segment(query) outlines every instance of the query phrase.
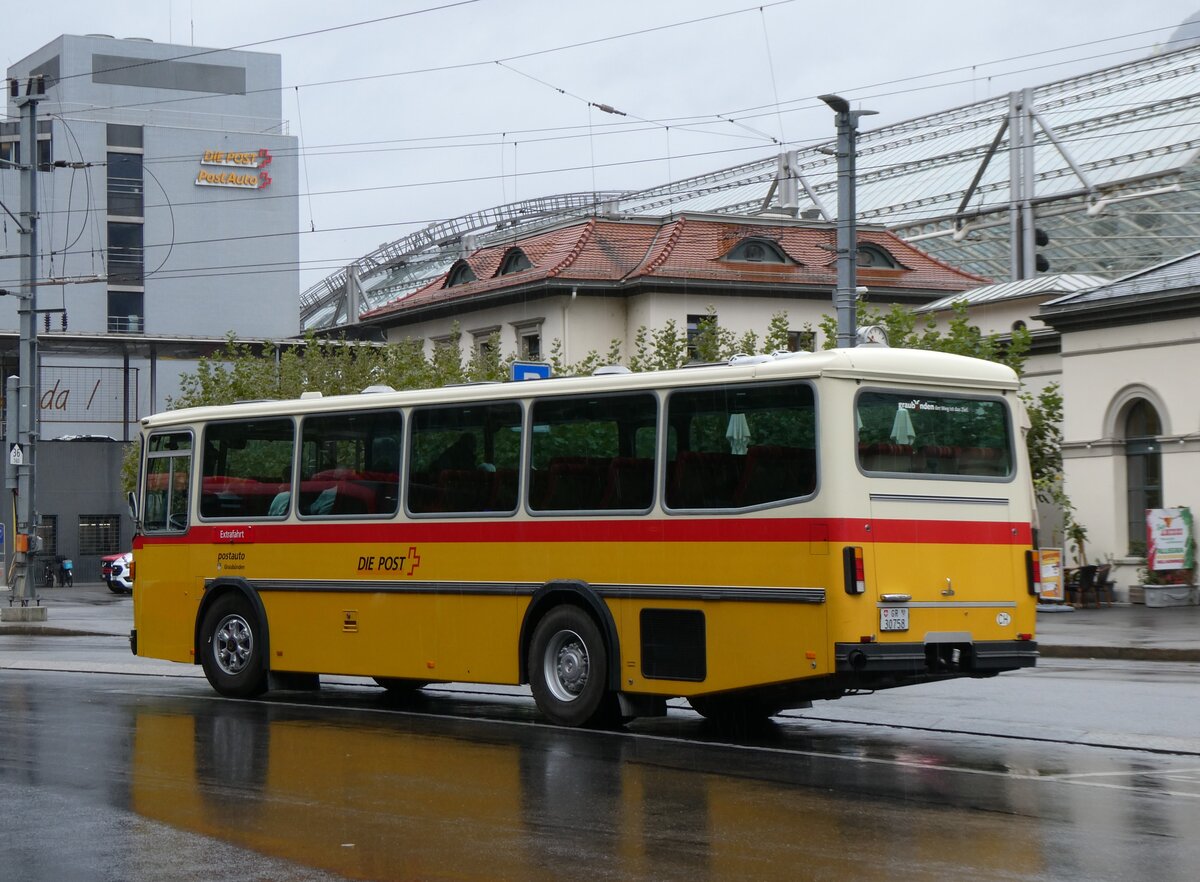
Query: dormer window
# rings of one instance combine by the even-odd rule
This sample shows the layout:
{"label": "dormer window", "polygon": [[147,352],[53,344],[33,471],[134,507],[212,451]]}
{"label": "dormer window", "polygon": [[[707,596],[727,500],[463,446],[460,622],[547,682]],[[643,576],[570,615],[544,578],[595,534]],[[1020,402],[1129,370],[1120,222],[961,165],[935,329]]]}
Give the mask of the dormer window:
{"label": "dormer window", "polygon": [[857,264],[859,268],[874,269],[901,269],[900,263],[885,249],[873,244],[860,244],[857,250]]}
{"label": "dormer window", "polygon": [[464,260],[460,260],[453,266],[448,275],[445,287],[448,288],[472,282],[477,280],[476,275],[468,263]]}
{"label": "dormer window", "polygon": [[729,261],[776,264],[787,264],[794,263],[785,254],[776,243],[760,238],[748,238],[739,243],[727,254],[725,259]]}
{"label": "dormer window", "polygon": [[502,261],[499,269],[497,275],[502,276],[519,272],[531,268],[532,264],[526,254],[519,248],[512,248],[505,255]]}

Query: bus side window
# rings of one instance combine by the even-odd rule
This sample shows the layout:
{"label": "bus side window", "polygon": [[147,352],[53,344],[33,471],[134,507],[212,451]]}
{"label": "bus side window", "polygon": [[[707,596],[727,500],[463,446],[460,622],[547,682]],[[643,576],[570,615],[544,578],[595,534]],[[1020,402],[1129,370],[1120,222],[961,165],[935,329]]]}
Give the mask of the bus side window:
{"label": "bus side window", "polygon": [[655,396],[640,392],[540,399],[534,403],[532,418],[535,428],[531,439],[529,508],[535,511],[570,511],[601,512],[648,509],[653,501],[654,452],[656,447],[658,405]]}
{"label": "bus side window", "polygon": [[402,414],[395,410],[372,410],[344,413],[310,415],[303,420],[297,509],[300,516],[365,516],[394,514],[398,506],[399,476],[399,440],[402,429]]}
{"label": "bus side window", "polygon": [[256,519],[270,517],[271,508],[281,489],[280,475],[291,473],[294,450],[295,424],[291,418],[270,418],[211,423],[205,430],[200,509],[201,517],[217,519]]}
{"label": "bus side window", "polygon": [[438,406],[417,408],[413,412],[408,457],[407,509],[416,514],[493,513],[499,515],[515,513],[518,495],[517,475],[520,458],[522,413],[519,403],[508,402],[492,404],[475,403],[459,406]]}
{"label": "bus side window", "polygon": [[668,424],[674,431],[678,452],[668,458],[666,506],[677,509],[712,509],[749,507],[806,496],[815,492],[817,474],[815,393],[809,383],[781,383],[762,385],[716,386],[675,391],[668,400]]}

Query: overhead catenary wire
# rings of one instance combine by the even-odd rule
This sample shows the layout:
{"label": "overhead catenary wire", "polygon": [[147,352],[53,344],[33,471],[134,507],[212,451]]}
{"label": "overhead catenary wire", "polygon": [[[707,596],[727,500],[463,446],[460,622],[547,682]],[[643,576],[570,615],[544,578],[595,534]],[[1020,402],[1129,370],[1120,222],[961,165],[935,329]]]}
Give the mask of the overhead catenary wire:
{"label": "overhead catenary wire", "polygon": [[[365,188],[359,188],[345,192],[359,193],[378,189],[382,190],[393,189],[397,186],[403,187],[426,186],[437,186],[443,183],[453,183],[459,181],[431,181],[429,182],[419,182],[396,185],[384,185],[379,187]],[[522,173],[521,177],[544,174],[557,174],[572,171],[572,168],[559,168],[528,171]],[[331,196],[341,191],[323,191],[314,193],[310,185],[306,184],[306,195],[310,202],[310,217],[311,215],[311,200],[313,196]],[[626,165],[634,164],[638,162],[662,162],[661,156],[640,160],[634,160],[615,164]],[[697,157],[708,155],[716,155],[727,151],[697,151],[686,156]],[[769,105],[772,109],[762,115],[782,112],[782,104],[776,100],[775,105]],[[1058,50],[1047,50],[1039,53],[1027,53],[1021,57],[1027,57],[1045,54],[1051,51],[1060,51]],[[517,175],[515,164],[515,142],[514,145],[514,167],[513,176],[515,181]],[[1093,45],[1099,42],[1108,42],[1107,41],[1092,41],[1088,44],[1075,44],[1078,45]],[[195,205],[200,203],[181,203],[181,206]],[[407,222],[401,221],[396,224],[401,226],[405,223],[416,223],[411,221]],[[1165,29],[1154,29],[1143,33],[1149,33]],[[668,163],[670,160],[670,150],[668,141]],[[871,167],[865,166],[862,170],[867,171]],[[472,178],[467,180],[478,180],[481,178]],[[259,196],[247,198],[263,198]],[[796,101],[805,99],[792,99]],[[194,162],[194,157],[189,159]],[[935,88],[935,85],[928,88]],[[908,80],[913,78],[904,78]]]}
{"label": "overhead catenary wire", "polygon": [[[366,229],[395,228],[408,226],[417,227],[446,220],[446,217],[436,219],[404,220],[377,224],[334,227],[316,232],[332,233]],[[192,240],[184,244],[216,244],[247,239],[285,237],[295,235],[294,231],[285,233],[255,234]],[[893,227],[902,226],[907,222],[913,223],[931,220],[927,211],[909,214],[902,212],[893,212],[885,219],[888,225]],[[1009,203],[1008,198],[978,203],[972,211],[996,211],[1004,209]],[[427,181],[408,185],[390,185],[375,189],[393,189],[397,186],[423,186]],[[1200,190],[1200,184],[1180,188],[1185,192]],[[1134,213],[1126,207],[1121,210],[1123,215]],[[484,178],[457,179],[473,182]],[[185,206],[209,203],[181,203]],[[580,169],[576,168],[562,171],[577,171]],[[527,172],[526,174],[540,174],[540,172]],[[146,207],[164,207],[156,204]],[[71,253],[90,253],[84,251]],[[254,199],[254,196],[242,198]],[[6,283],[15,283],[14,279]]]}
{"label": "overhead catenary wire", "polygon": [[[1174,29],[1172,25],[1010,56],[986,62],[960,66],[838,90],[854,102],[960,85],[977,80],[977,68],[985,67],[1150,35]],[[779,0],[770,3],[658,26],[620,33],[504,57],[454,64],[308,82],[246,91],[246,95],[276,92],[286,88],[329,86],[337,86],[380,79],[446,72],[510,62],[718,19],[791,3],[796,0]],[[777,109],[803,102],[803,107],[792,109],[816,109],[823,106],[815,96],[803,96],[765,105],[757,105],[712,115],[728,122],[740,115],[761,112],[744,118],[775,114]],[[1143,44],[1106,52],[1070,58],[1045,64],[1004,71],[990,76],[1010,76],[1126,54],[1137,49],[1148,49],[1157,44]],[[215,96],[202,95],[94,107],[90,111],[153,107],[169,104],[204,100]],[[960,72],[968,73],[966,78],[905,89],[896,89],[886,92],[859,94],[866,90],[942,76]],[[276,38],[249,45],[273,42],[287,38]]]}
{"label": "overhead catenary wire", "polygon": [[[331,197],[371,192],[483,182],[492,179],[493,175],[476,175],[462,177],[372,185],[367,187],[316,191],[310,191],[295,195],[306,197]],[[858,169],[860,179],[869,180],[870,176],[907,167],[909,162],[893,162],[875,163],[860,159]],[[574,173],[587,170],[590,165],[570,165],[517,172],[515,167],[511,176],[531,177]],[[700,151],[684,154],[677,154],[672,158],[691,159],[712,157],[761,150],[760,144],[740,148]],[[292,194],[273,194],[256,191],[252,195],[227,197],[223,202],[230,203],[292,198]],[[663,156],[653,156],[639,159],[617,160],[596,165],[605,168],[611,168],[663,162]],[[1063,143],[1070,145],[1111,138],[1111,133],[1097,132],[1062,138]],[[1142,132],[1192,127],[1195,123],[1181,122],[1157,127],[1143,126]],[[196,200],[174,203],[175,207],[208,206],[212,204],[209,200]],[[981,144],[971,146],[963,158],[964,163],[971,153],[982,155],[987,145]],[[66,209],[55,209],[42,212],[43,215],[51,215]],[[147,203],[147,208],[164,207],[164,204]],[[1008,147],[1004,147],[1001,152],[1007,152]]]}
{"label": "overhead catenary wire", "polygon": [[[1018,55],[966,67],[949,68],[931,73],[914,75],[889,81],[885,81],[844,91],[849,94],[862,89],[875,88],[880,86],[913,81],[960,71],[968,71],[971,75],[969,79],[975,79],[974,71],[977,67],[1004,63],[1009,60],[1017,60],[1084,47],[1092,46],[1121,39],[1125,37],[1133,37],[1160,32],[1171,28],[1164,27],[1160,28],[1149,29],[1134,34],[1089,41],[1056,48]],[[783,102],[778,101],[767,105],[758,105],[738,110],[710,114],[707,118],[702,116],[671,119],[665,119],[652,123],[656,125],[672,125],[678,127],[682,127],[682,120],[686,119],[693,125],[701,124],[711,119],[714,124],[718,121],[737,125],[741,122],[734,118],[737,114],[762,111],[753,116],[746,116],[745,119],[758,118],[762,116],[776,115],[781,112],[784,106],[801,102],[808,102],[802,107],[793,107],[785,112],[789,113],[821,106],[814,98],[810,97],[793,98]],[[670,27],[682,26],[700,21],[706,21],[713,16],[667,25],[600,38],[566,46],[538,51],[511,58],[522,58],[581,45],[588,45],[594,42],[611,40],[633,35],[660,30]],[[1082,60],[1088,60],[1114,54],[1123,54],[1132,50],[1127,48],[1114,53],[1108,53],[1101,55],[1079,57],[1053,63],[1056,67],[1065,64],[1077,63]],[[495,137],[496,132],[486,132],[473,135],[453,135],[431,136],[422,140],[448,138],[475,137]],[[103,109],[147,107],[162,103],[163,102],[136,102],[131,104],[121,105],[111,105]],[[933,88],[941,88],[960,84],[966,80],[961,80],[934,84],[907,91],[916,91]],[[852,100],[868,100],[872,98],[899,94],[903,94],[905,90],[863,96],[855,96]],[[575,127],[552,127],[541,129],[534,129],[521,132],[522,135],[527,135],[531,132],[548,131],[559,131]],[[756,136],[765,140],[773,140],[772,136],[747,127],[747,130]],[[1024,68],[1019,70],[1007,71],[1003,75],[1014,75],[1035,70],[1040,68]],[[331,81],[303,84],[307,87],[340,83],[346,80]],[[752,7],[747,9],[739,10],[722,15],[733,15],[741,12],[758,11],[761,7]],[[498,63],[494,60],[490,61],[469,62],[469,66],[477,66]],[[404,75],[422,71],[402,71],[387,75]],[[186,98],[169,100],[203,100],[193,96]],[[178,161],[188,161],[194,158],[181,156]],[[275,87],[259,91],[274,91],[284,87]],[[780,0],[782,2],[768,5],[780,5],[791,0]],[[154,161],[169,161],[169,158],[160,158]],[[526,137],[523,140],[532,141],[533,139]],[[507,134],[513,134],[517,133],[510,130]],[[544,83],[552,88],[557,88],[550,84]],[[1149,48],[1145,45],[1136,48]],[[520,74],[515,68],[509,68]],[[706,134],[715,134],[710,131]],[[300,88],[296,86],[291,88]]]}

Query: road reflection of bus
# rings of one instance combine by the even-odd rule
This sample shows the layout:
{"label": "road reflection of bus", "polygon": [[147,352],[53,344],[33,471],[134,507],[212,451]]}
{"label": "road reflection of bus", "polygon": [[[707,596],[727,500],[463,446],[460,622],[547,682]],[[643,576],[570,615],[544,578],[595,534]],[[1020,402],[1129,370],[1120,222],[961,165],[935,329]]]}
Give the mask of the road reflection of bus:
{"label": "road reflection of bus", "polygon": [[[537,727],[499,727],[397,715],[333,723],[298,708],[257,704],[195,713],[136,707],[131,774],[131,808],[145,817],[264,854],[356,879],[552,879],[581,873],[592,879],[892,878],[896,866],[915,868],[928,878],[962,872],[971,878],[1026,878],[1043,872],[1035,822],[1010,819],[998,827],[992,814],[923,799],[921,775],[904,766],[792,755],[782,762],[769,751],[752,754],[718,745],[580,733]],[[908,791],[914,802],[869,798],[873,778],[882,790]],[[1000,781],[986,799],[990,810],[1003,811],[1012,799]],[[1012,824],[1029,824],[1026,843],[1014,845]],[[848,791],[834,786],[843,773],[855,784]]]}

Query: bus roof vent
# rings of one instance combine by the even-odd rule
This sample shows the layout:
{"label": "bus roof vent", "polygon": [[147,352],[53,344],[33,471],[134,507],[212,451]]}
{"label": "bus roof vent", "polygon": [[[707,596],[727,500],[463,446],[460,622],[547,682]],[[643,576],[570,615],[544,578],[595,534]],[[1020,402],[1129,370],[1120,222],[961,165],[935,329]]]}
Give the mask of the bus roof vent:
{"label": "bus roof vent", "polygon": [[772,356],[766,355],[737,354],[729,358],[728,365],[746,365],[764,363],[772,360]]}
{"label": "bus roof vent", "polygon": [[781,360],[811,355],[812,353],[807,350],[789,351],[791,350],[777,350],[772,352],[770,357],[774,360]]}
{"label": "bus roof vent", "polygon": [[319,399],[323,397],[323,393],[319,391],[305,391],[300,394],[300,400]]}
{"label": "bus roof vent", "polygon": [[394,388],[386,384],[374,384],[367,387],[362,390],[362,394],[388,393],[397,391]]}
{"label": "bus roof vent", "polygon": [[592,376],[622,375],[632,373],[630,369],[622,365],[604,365],[596,368],[593,372]]}

